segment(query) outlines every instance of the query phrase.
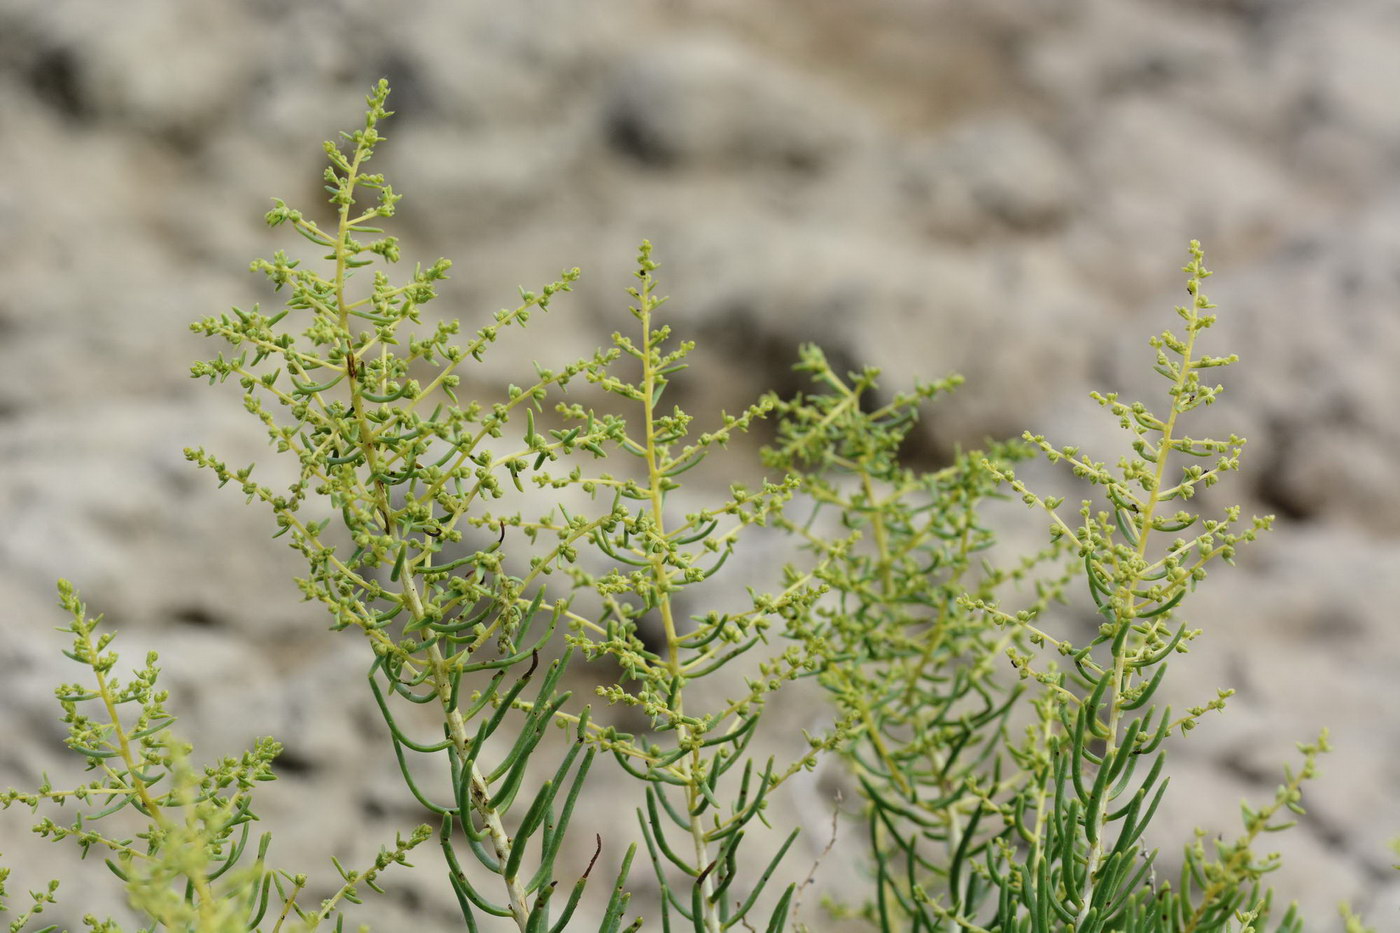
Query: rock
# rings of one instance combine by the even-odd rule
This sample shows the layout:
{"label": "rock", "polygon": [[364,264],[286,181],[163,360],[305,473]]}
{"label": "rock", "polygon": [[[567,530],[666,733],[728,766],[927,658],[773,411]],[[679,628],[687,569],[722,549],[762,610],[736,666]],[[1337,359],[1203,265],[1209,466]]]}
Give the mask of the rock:
{"label": "rock", "polygon": [[[160,410],[151,404],[143,409],[124,406],[117,411],[94,406],[88,420],[71,416],[57,422],[29,421],[11,425],[0,454],[10,464],[3,505],[10,531],[0,544],[7,565],[48,589],[60,575],[72,579],[93,606],[138,625],[177,623],[205,627],[224,625],[269,636],[296,626],[325,624],[317,608],[299,605],[290,577],[300,569],[301,558],[284,548],[265,544],[275,527],[270,518],[235,498],[205,495],[218,481],[184,461],[183,445],[203,443],[233,464],[261,460],[261,480],[275,484],[287,465],[273,462],[248,422],[229,432],[209,430],[219,414]],[[259,539],[256,549],[230,542]],[[282,581],[275,590],[266,587],[269,580]]]}
{"label": "rock", "polygon": [[124,126],[126,131],[169,133],[186,144],[226,116],[250,83],[257,44],[252,21],[237,8],[152,0],[123,10],[89,8],[77,3],[25,3],[11,13],[12,25],[35,38],[27,54],[30,77],[39,98],[69,118],[96,119]]}
{"label": "rock", "polygon": [[994,117],[960,124],[922,146],[910,167],[909,189],[928,200],[925,226],[930,234],[965,240],[1001,226],[1023,233],[1049,234],[1064,223],[1076,205],[1078,179],[1075,170],[1056,145],[1024,121]]}
{"label": "rock", "polygon": [[619,67],[605,98],[606,134],[613,149],[644,164],[658,167],[777,166],[792,171],[817,171],[849,145],[856,118],[825,95],[813,96],[813,79],[784,69],[746,49],[740,42],[712,33],[636,54]]}

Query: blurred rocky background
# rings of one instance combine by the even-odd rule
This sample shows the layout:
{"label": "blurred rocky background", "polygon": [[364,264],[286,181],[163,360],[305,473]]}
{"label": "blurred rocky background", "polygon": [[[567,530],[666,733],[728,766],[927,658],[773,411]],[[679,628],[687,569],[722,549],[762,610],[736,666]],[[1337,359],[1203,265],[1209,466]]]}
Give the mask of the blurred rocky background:
{"label": "blurred rocky background", "polygon": [[[624,292],[638,241],[655,241],[676,327],[701,342],[682,401],[696,413],[737,407],[766,388],[792,389],[796,344],[818,340],[842,363],[883,366],[887,388],[959,370],[969,383],[925,420],[915,455],[932,464],[958,446],[1031,428],[1058,441],[1116,451],[1116,427],[1086,399],[1091,387],[1156,398],[1145,338],[1173,322],[1188,239],[1204,241],[1221,319],[1210,346],[1242,355],[1213,419],[1251,439],[1232,497],[1281,520],[1235,571],[1213,575],[1187,614],[1207,634],[1173,670],[1176,702],[1201,702],[1222,685],[1238,690],[1230,709],[1178,744],[1170,803],[1155,829],[1169,866],[1197,823],[1234,837],[1240,798],[1268,799],[1294,746],[1330,725],[1336,749],[1308,794],[1309,816],[1281,838],[1280,895],[1302,901],[1316,930],[1340,930],[1335,903],[1347,899],[1383,931],[1400,929],[1400,882],[1385,842],[1400,832],[1400,623],[1400,417],[1400,7],[1391,0],[496,0],[438,0],[392,5],[361,0],[0,0],[0,704],[0,787],[72,774],[50,690],[75,671],[62,656],[52,581],[67,576],[118,628],[130,660],[158,647],[184,728],[207,756],[238,753],[252,735],[275,734],[287,744],[279,781],[261,791],[276,864],[329,877],[329,853],[361,859],[421,818],[403,792],[364,687],[363,647],[295,593],[299,556],[269,541],[270,519],[184,462],[182,447],[201,443],[236,464],[273,458],[234,392],[190,382],[188,363],[214,351],[185,330],[193,318],[274,298],[246,263],[299,240],[261,224],[271,195],[308,208],[322,201],[320,141],[360,121],[364,94],[381,74],[392,80],[390,138],[376,164],[405,196],[395,227],[412,259],[454,258],[454,273],[436,307],[474,322],[574,264],[586,277],[529,338],[506,345],[478,375],[483,387],[590,350],[629,322]],[[0,838],[18,894],[56,873],[71,878],[60,922],[112,904],[78,886],[112,881],[95,858],[73,871],[73,853],[29,838],[24,813],[0,814]],[[363,915],[381,930],[455,928],[430,846]],[[799,878],[828,842],[833,783],[818,772],[781,806],[809,828],[791,859]],[[817,886],[838,896],[857,887],[863,831],[848,823],[818,873]],[[809,889],[802,916],[815,929],[834,929]]]}

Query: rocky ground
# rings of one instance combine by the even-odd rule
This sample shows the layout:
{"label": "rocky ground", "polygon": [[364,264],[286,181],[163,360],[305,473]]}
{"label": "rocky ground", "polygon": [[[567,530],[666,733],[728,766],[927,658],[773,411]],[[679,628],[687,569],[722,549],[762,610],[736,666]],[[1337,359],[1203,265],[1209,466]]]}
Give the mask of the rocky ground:
{"label": "rocky ground", "polygon": [[[1331,726],[1334,745],[1275,883],[1330,931],[1340,899],[1366,911],[1380,931],[1397,928],[1400,882],[1385,842],[1400,833],[1400,710],[1394,681],[1400,665],[1400,499],[1393,478],[1400,436],[1400,9],[1388,0],[685,0],[368,3],[186,0],[0,0],[0,671],[8,731],[0,750],[0,785],[32,783],[39,767],[66,774],[50,688],[67,676],[51,582],[67,576],[120,628],[129,653],[159,647],[183,722],[208,754],[234,753],[253,735],[273,733],[289,745],[283,779],[263,792],[268,822],[303,818],[278,834],[279,863],[313,869],[331,852],[364,854],[418,818],[400,795],[362,687],[361,645],[332,636],[289,584],[298,556],[266,542],[268,520],[183,462],[182,447],[201,443],[239,464],[268,455],[235,396],[189,382],[188,363],[207,351],[184,327],[199,316],[270,298],[245,263],[288,244],[260,223],[271,195],[309,206],[320,197],[321,139],[358,121],[364,91],[387,74],[397,112],[379,166],[400,191],[405,254],[457,261],[442,303],[470,321],[576,264],[586,279],[545,328],[480,371],[482,385],[591,349],[628,321],[622,292],[638,241],[655,241],[677,326],[701,342],[687,407],[732,409],[765,388],[796,386],[787,369],[798,341],[821,341],[839,360],[883,366],[889,386],[960,370],[969,385],[924,423],[919,454],[932,463],[956,445],[1030,428],[1063,442],[1112,444],[1115,429],[1085,398],[1089,388],[1152,391],[1144,338],[1171,323],[1188,239],[1204,241],[1221,318],[1214,346],[1243,356],[1214,417],[1251,441],[1234,497],[1281,520],[1236,572],[1213,576],[1190,616],[1208,631],[1199,656],[1176,665],[1175,697],[1193,701],[1233,685],[1237,702],[1184,743],[1160,834],[1168,860],[1196,823],[1231,833],[1239,799],[1268,797],[1295,743]],[[453,906],[429,883],[373,906],[379,929],[447,929]],[[22,814],[0,814],[0,850],[23,859],[16,890],[71,855],[29,845]],[[825,844],[831,801],[820,775],[791,799],[813,859]],[[823,865],[822,883],[837,891],[860,844],[853,828]],[[803,917],[824,930],[813,895]],[[309,817],[328,806],[355,818]]]}

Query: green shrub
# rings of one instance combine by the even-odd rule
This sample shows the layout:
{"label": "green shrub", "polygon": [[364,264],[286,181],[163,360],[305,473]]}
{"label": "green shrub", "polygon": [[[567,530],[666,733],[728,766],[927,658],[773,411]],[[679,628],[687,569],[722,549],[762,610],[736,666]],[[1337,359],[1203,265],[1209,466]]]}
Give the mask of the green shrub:
{"label": "green shrub", "polygon": [[[456,320],[429,326],[419,316],[451,266],[443,259],[396,285],[386,272],[400,247],[374,224],[393,216],[399,196],[366,166],[378,145],[388,85],[373,90],[364,127],[325,147],[335,224],[324,227],[279,200],[266,217],[326,250],[324,266],[305,267],[282,252],[253,264],[287,300],[276,313],[236,310],[192,325],[229,348],[192,370],[212,383],[236,382],[278,452],[297,461],[297,479],[277,490],[199,448],[187,458],[264,505],[308,567],[297,587],[367,642],[367,685],[385,719],[405,782],[429,819],[356,870],[335,862],[341,885],[319,904],[302,902],[309,878],[270,866],[270,833],[250,845],[255,787],[274,776],[275,740],[200,770],[173,732],[154,658],[125,683],[111,676],[116,656],[68,583],[59,585],[84,681],[58,687],[71,748],[86,760],[94,780],[70,790],[9,791],[0,800],[42,810],[72,802],[72,822],[39,821],[35,831],[101,853],[149,929],[213,931],[342,928],[345,908],[421,845],[440,846],[465,930],[486,922],[524,931],[639,929],[628,904],[635,844],[618,859],[618,840],[598,838],[587,866],[564,866],[560,853],[585,781],[634,779],[637,825],[660,892],[661,930],[784,929],[797,924],[798,884],[771,884],[797,832],[780,830],[778,845],[751,842],[787,780],[834,755],[861,792],[869,845],[827,854],[871,875],[867,901],[826,909],[885,931],[1298,931],[1296,911],[1277,908],[1263,878],[1277,859],[1254,851],[1261,834],[1284,828],[1327,738],[1308,746],[1269,804],[1245,809],[1242,835],[1209,851],[1199,835],[1188,844],[1179,878],[1159,879],[1142,837],[1167,789],[1166,749],[1209,711],[1223,709],[1229,690],[1178,715],[1154,702],[1169,661],[1201,635],[1178,617],[1184,597],[1271,521],[1228,508],[1212,517],[1192,510],[1194,496],[1240,467],[1243,438],[1195,439],[1184,426],[1222,391],[1207,372],[1235,361],[1202,353],[1197,340],[1213,322],[1201,249],[1192,242],[1180,326],[1151,340],[1165,392],[1155,405],[1094,396],[1130,436],[1134,454],[1111,466],[1037,436],[963,453],[934,473],[908,468],[899,453],[923,403],[957,385],[953,378],[873,402],[876,371],[838,374],[815,346],[801,352],[814,389],[789,400],[770,396],[696,434],[690,416],[663,399],[693,349],[665,324],[648,243],[639,252],[630,331],[593,356],[535,372],[494,402],[460,398],[461,371],[483,357],[504,330],[529,324],[578,278],[575,268],[460,340]],[[763,419],[776,425],[762,462],[771,479],[688,511],[676,503],[686,473]],[[835,725],[792,762],[764,755],[755,739],[770,694],[809,678],[829,697]],[[788,534],[803,555],[736,610],[722,568],[755,524]],[[996,564],[984,506],[1009,492],[1050,520],[1044,550]],[[1076,507],[1032,491],[1014,469],[1033,456],[1064,464],[1098,496]],[[1097,634],[1079,645],[1053,634],[1047,610],[1072,587],[1085,587],[1099,616]],[[599,682],[600,718],[563,688],[580,666]],[[55,896],[53,884],[10,927],[29,930]],[[409,727],[410,704],[436,710],[437,734]],[[626,706],[648,726],[630,733],[602,714]],[[451,780],[444,796],[414,782],[426,766]]]}

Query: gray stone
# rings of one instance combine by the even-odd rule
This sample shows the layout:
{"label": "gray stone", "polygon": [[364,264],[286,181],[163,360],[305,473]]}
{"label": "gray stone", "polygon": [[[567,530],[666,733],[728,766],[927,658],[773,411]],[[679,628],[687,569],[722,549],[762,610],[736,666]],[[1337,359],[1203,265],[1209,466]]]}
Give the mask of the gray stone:
{"label": "gray stone", "polygon": [[1024,121],[995,117],[954,126],[923,147],[910,171],[910,189],[928,199],[926,226],[931,234],[957,239],[986,235],[987,228],[1003,227],[1023,232],[1048,234],[1065,223],[1078,201],[1076,171],[1056,145]]}
{"label": "gray stone", "polygon": [[849,140],[853,121],[825,95],[814,97],[812,92],[821,82],[770,62],[723,34],[706,34],[637,54],[624,63],[613,78],[605,103],[608,139],[615,148],[644,164],[658,166],[775,166],[798,172],[816,170]]}

